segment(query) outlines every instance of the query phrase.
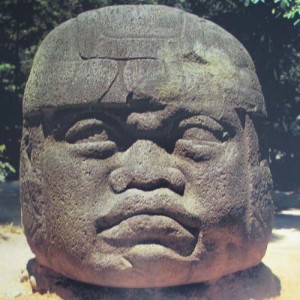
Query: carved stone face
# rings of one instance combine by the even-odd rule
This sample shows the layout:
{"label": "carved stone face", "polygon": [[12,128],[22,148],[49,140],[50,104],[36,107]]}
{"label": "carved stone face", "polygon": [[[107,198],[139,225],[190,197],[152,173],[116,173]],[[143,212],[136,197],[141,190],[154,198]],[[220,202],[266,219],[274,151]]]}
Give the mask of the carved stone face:
{"label": "carved stone face", "polygon": [[[21,167],[21,191],[23,222],[28,241],[39,262],[71,278],[94,284],[123,287],[148,287],[176,285],[209,280],[256,265],[264,254],[271,229],[272,207],[269,193],[270,177],[260,146],[255,126],[258,115],[264,116],[264,104],[258,81],[248,54],[236,40],[216,25],[175,9],[157,6],[124,6],[101,9],[78,16],[78,28],[72,20],[58,27],[43,43],[36,57],[26,90],[24,102],[24,125]],[[184,35],[173,36],[171,23],[174,18],[182,23]],[[153,29],[153,36],[144,36],[141,21]],[[124,22],[122,29],[113,21],[115,15]],[[202,30],[202,39],[198,39],[191,33]],[[110,17],[110,24],[104,23],[105,17]],[[210,39],[205,38],[204,32],[210,32]],[[133,19],[134,29],[127,28]],[[105,26],[117,29],[109,31]]]}

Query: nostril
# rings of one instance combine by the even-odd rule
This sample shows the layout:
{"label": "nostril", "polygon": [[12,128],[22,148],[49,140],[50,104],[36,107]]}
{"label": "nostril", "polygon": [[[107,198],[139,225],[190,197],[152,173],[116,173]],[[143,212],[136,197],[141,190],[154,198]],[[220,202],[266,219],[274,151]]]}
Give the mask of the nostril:
{"label": "nostril", "polygon": [[181,171],[174,168],[167,168],[162,171],[161,169],[158,170],[152,169],[148,172],[143,171],[138,169],[121,168],[112,172],[110,176],[110,183],[112,190],[116,193],[121,193],[129,189],[135,188],[144,191],[151,191],[162,188],[167,188],[178,194],[182,196],[184,194],[185,186],[185,180],[184,176]]}
{"label": "nostril", "polygon": [[129,182],[129,183],[126,188],[126,189],[135,188],[145,191],[152,191],[161,188],[168,188],[173,191],[177,193],[182,196],[184,192],[184,185],[183,183],[177,184],[173,184],[168,181],[169,180],[163,179],[159,179],[155,180],[147,182],[142,182],[138,181],[134,182]]}
{"label": "nostril", "polygon": [[112,189],[115,193],[120,193],[124,191],[127,187],[128,183],[128,181],[123,173],[123,169],[117,169],[110,174],[109,181],[110,185]]}

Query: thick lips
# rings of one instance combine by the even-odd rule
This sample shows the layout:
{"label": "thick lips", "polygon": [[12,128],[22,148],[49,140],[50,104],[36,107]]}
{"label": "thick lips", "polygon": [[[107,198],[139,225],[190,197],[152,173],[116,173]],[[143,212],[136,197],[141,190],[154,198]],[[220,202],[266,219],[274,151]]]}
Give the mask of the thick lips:
{"label": "thick lips", "polygon": [[120,247],[132,247],[136,245],[154,244],[163,246],[171,249],[183,256],[187,256],[192,253],[197,242],[198,230],[186,228],[173,219],[163,215],[154,215],[142,214],[130,217],[122,221],[116,225],[99,233],[99,236],[103,238],[108,243],[113,246]]}

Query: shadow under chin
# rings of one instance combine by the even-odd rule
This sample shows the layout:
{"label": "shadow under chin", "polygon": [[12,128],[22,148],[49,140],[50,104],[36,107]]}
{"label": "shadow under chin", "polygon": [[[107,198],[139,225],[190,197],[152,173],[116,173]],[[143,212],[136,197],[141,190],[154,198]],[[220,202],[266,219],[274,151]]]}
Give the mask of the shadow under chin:
{"label": "shadow under chin", "polygon": [[27,266],[29,277],[33,276],[34,278],[32,286],[33,292],[37,292],[41,294],[48,292],[56,294],[63,299],[70,300],[106,299],[115,300],[141,300],[139,299],[148,300],[183,300],[190,299],[205,300],[209,299],[218,300],[230,300],[234,299],[243,300],[248,300],[253,299],[257,300],[268,299],[280,295],[281,286],[279,278],[266,266],[262,263],[252,268],[232,274],[210,282],[185,285],[172,287],[158,288],[116,288],[97,286],[74,281],[54,272],[47,268],[40,266],[35,259],[30,259]]}

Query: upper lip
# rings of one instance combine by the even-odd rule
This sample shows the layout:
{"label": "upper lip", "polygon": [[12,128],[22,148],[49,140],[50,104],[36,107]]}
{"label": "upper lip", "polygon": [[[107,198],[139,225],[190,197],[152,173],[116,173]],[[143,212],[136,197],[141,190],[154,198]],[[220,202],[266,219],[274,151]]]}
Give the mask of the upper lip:
{"label": "upper lip", "polygon": [[101,232],[100,236],[106,243],[116,247],[133,247],[140,244],[154,244],[163,246],[172,250],[183,256],[187,256],[191,254],[195,247],[198,237],[199,230],[188,228],[168,217],[160,215],[155,215],[139,214],[141,215],[134,216],[124,220],[119,224]]}
{"label": "upper lip", "polygon": [[136,189],[131,189],[121,194],[119,194],[117,198],[112,200],[113,204],[104,211],[102,206],[100,215],[96,219],[94,224],[96,229],[96,233],[98,234],[117,225],[121,222],[131,217],[144,214],[151,215],[159,215],[166,216],[176,221],[181,225],[192,233],[195,233],[195,230],[199,230],[200,224],[199,216],[196,215],[189,211],[184,207],[182,202],[184,199],[177,194],[165,188],[161,188],[153,191],[143,191]]}

